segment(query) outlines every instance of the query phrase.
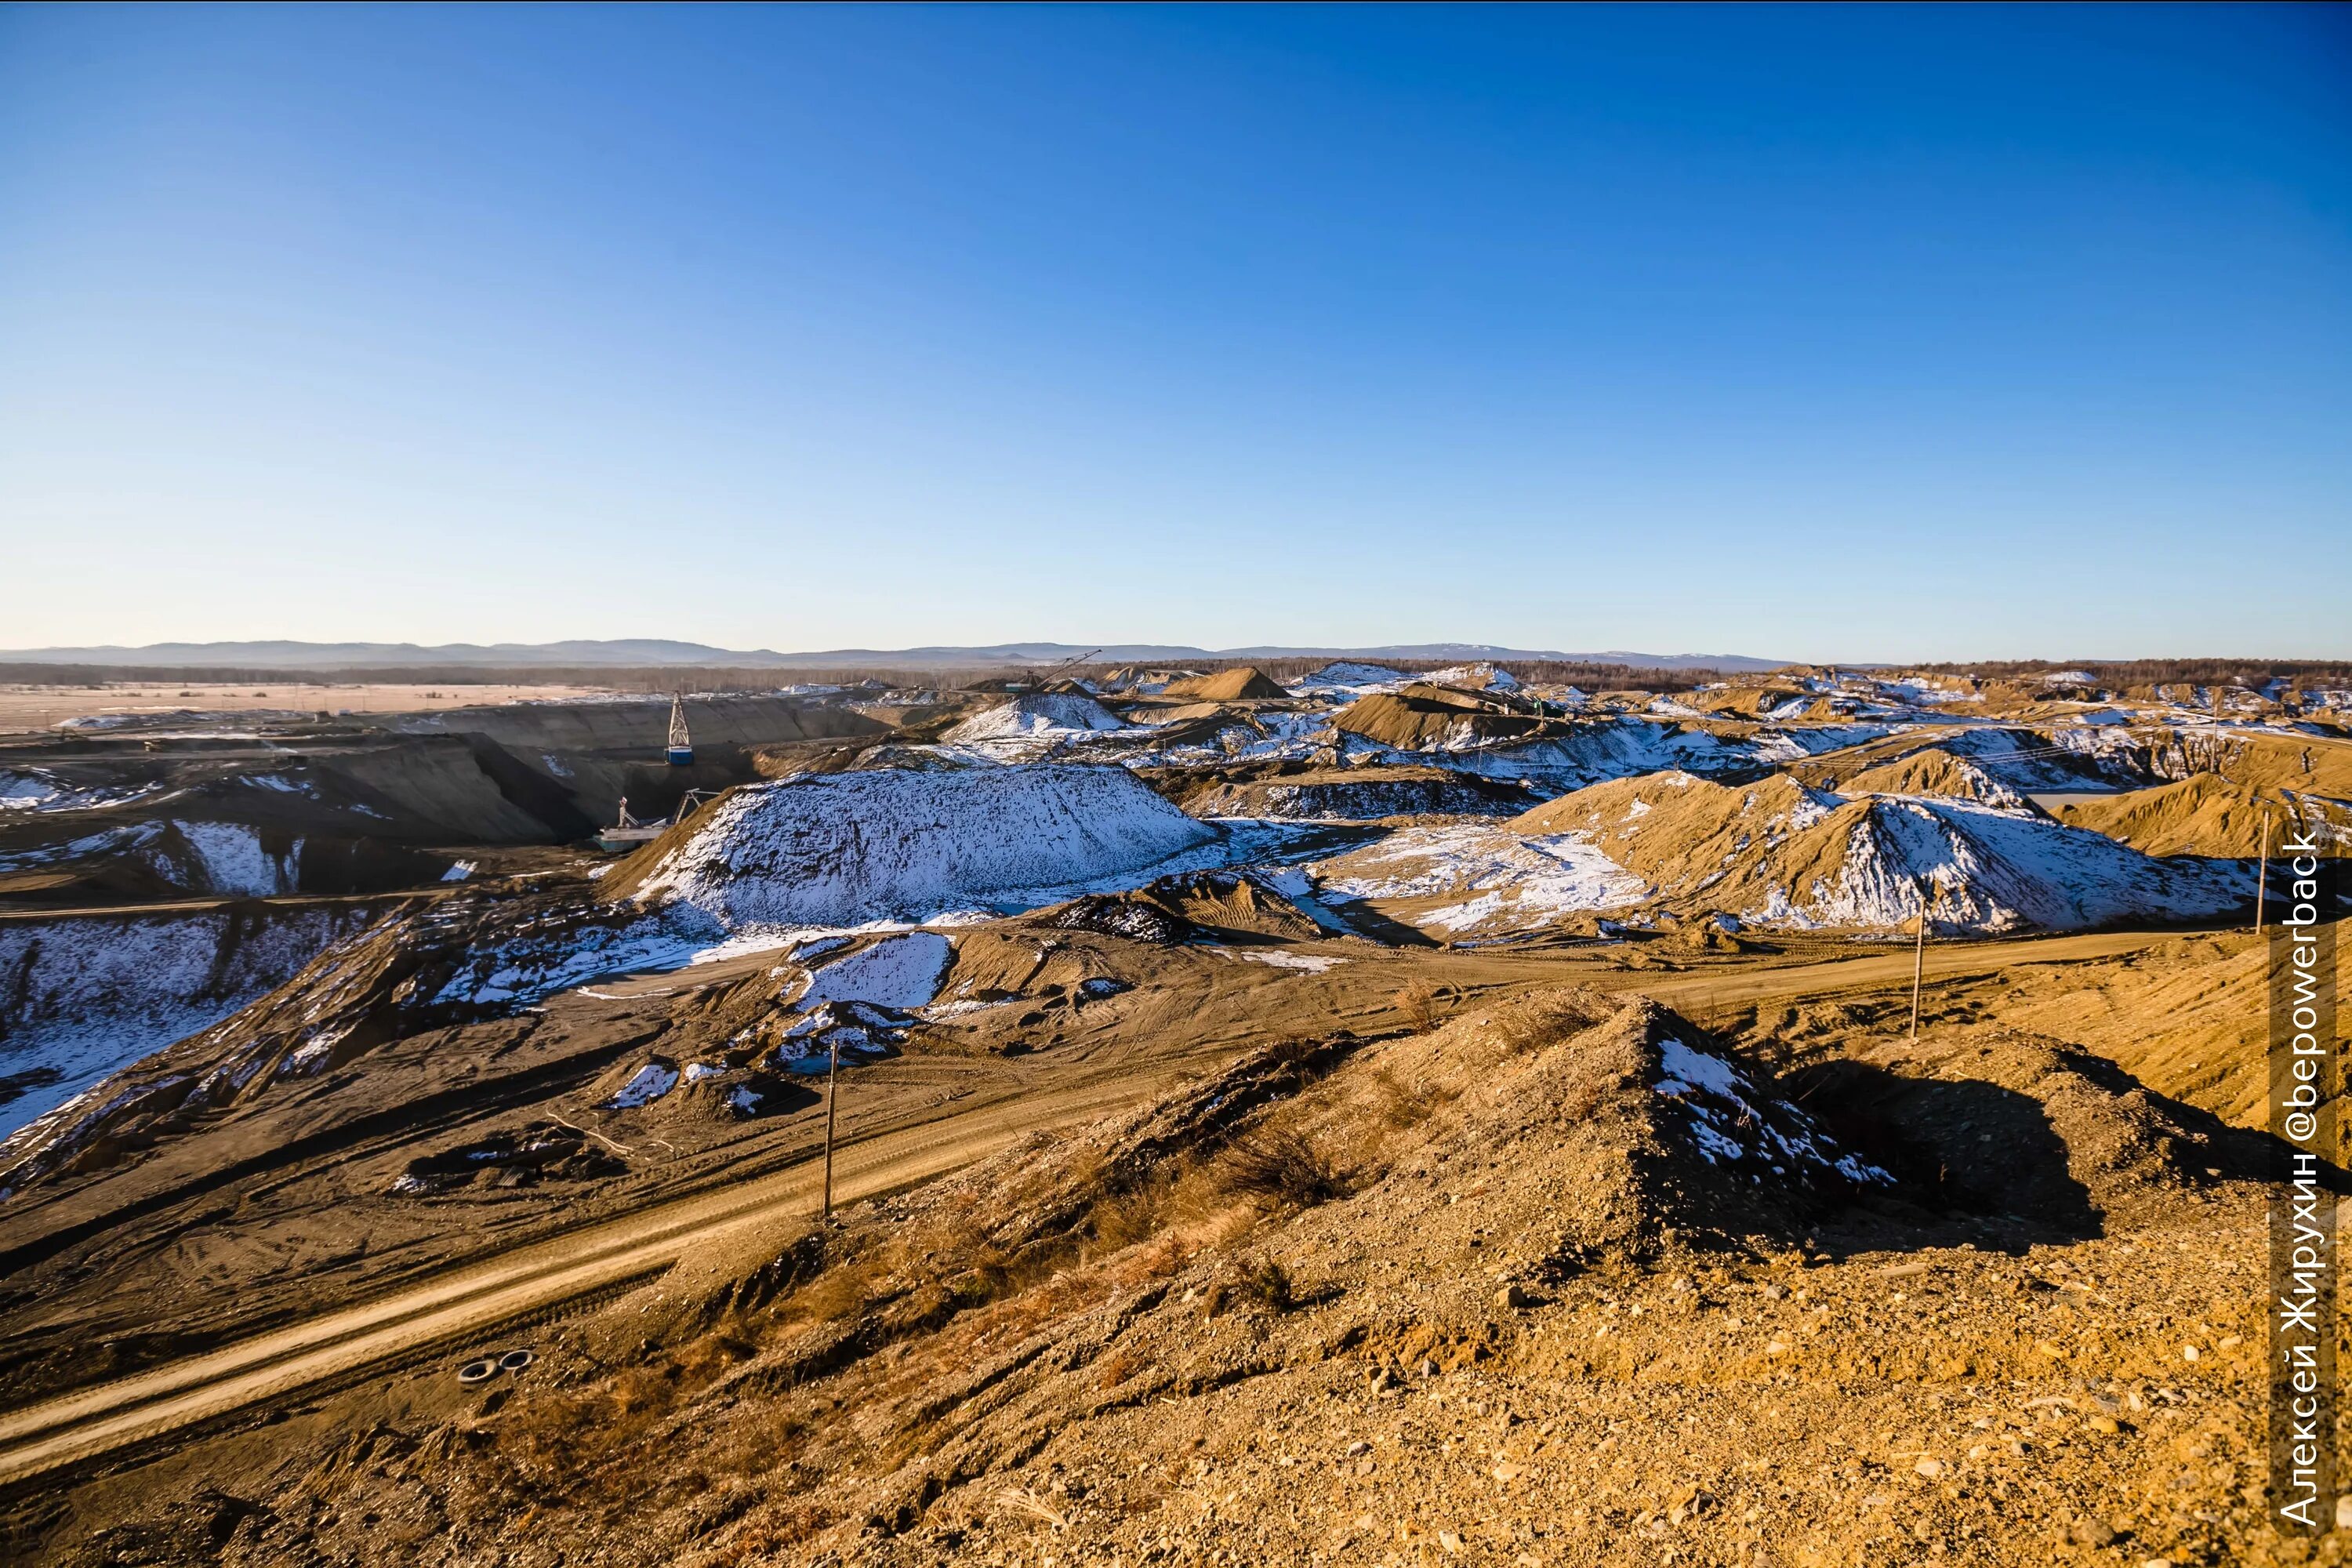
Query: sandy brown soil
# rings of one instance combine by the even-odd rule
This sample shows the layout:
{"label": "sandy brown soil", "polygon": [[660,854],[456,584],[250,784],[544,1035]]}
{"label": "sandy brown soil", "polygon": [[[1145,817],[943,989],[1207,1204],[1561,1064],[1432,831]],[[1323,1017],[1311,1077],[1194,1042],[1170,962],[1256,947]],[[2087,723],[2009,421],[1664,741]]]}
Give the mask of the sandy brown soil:
{"label": "sandy brown soil", "polygon": [[[19,1396],[79,1384],[125,1438],[205,1417],[173,1443],[74,1463],[11,1495],[13,1552],[58,1562],[637,1563],[1449,1562],[1797,1563],[2336,1561],[2277,1552],[2246,1491],[2259,1473],[2260,1135],[2242,1131],[2249,938],[2108,934],[1936,950],[1924,1039],[1906,1043],[1907,955],[1832,946],[1678,955],[1668,943],[1486,953],[1307,941],[1216,951],[1066,931],[1069,969],[1116,973],[1131,992],[1056,1010],[1044,971],[1032,1001],[977,1012],[851,1079],[852,1194],[985,1156],[970,1174],[856,1206],[834,1230],[808,1228],[814,1106],[725,1131],[593,1109],[607,1068],[434,1131],[450,1143],[527,1115],[556,1114],[631,1150],[623,1173],[398,1202],[385,1192],[415,1135],[296,1157],[15,1272],[10,1346],[151,1344],[153,1384],[89,1384],[95,1367],[51,1350],[15,1363]],[[1760,1086],[1777,1082],[1898,1179],[1892,1190],[1723,1186],[1650,1089],[1659,1038],[1701,1028]],[[657,976],[558,999],[530,1028],[572,1044],[702,1028],[765,973],[750,959],[688,983]],[[467,1391],[453,1366],[512,1341],[540,1353],[529,1372]],[[26,1447],[58,1408],[7,1417],[4,1463],[72,1457]],[[1003,967],[1034,950],[1035,919],[1005,927]],[[482,1024],[476,1056],[501,1057],[513,1025]],[[1254,959],[1339,959],[1318,973]]]}

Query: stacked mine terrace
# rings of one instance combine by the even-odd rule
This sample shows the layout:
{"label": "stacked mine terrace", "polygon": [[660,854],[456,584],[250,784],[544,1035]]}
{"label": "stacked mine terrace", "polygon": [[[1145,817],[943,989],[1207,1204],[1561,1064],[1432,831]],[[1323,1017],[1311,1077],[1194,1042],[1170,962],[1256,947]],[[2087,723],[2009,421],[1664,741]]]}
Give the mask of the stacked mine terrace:
{"label": "stacked mine terrace", "polygon": [[[346,700],[328,675],[205,686],[121,680],[68,713],[16,687],[0,754],[0,1464],[12,1557],[100,1562],[2243,1562],[2270,1551],[2258,1517],[2263,970],[2251,928],[2265,851],[2352,839],[2352,671],[2323,668],[1683,671],[1305,660],[948,674],[852,671],[777,690],[734,680],[385,689]],[[837,1210],[818,1216],[829,1124]]]}

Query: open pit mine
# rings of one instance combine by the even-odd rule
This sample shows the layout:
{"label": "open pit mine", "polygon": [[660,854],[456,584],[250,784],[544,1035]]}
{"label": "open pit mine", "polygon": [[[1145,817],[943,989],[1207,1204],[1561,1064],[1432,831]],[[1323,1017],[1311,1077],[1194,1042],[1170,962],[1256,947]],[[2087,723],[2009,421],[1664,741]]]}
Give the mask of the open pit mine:
{"label": "open pit mine", "polygon": [[2200,687],[1813,668],[1571,684],[1533,668],[1298,665],[1079,668],[971,681],[511,700],[355,713],[222,708],[74,715],[0,741],[0,1556],[74,1564],[1423,1563],[2221,1563],[2324,1562],[2265,1524],[2266,922],[2281,915],[2283,845],[2352,841],[2352,692],[2283,678]]}

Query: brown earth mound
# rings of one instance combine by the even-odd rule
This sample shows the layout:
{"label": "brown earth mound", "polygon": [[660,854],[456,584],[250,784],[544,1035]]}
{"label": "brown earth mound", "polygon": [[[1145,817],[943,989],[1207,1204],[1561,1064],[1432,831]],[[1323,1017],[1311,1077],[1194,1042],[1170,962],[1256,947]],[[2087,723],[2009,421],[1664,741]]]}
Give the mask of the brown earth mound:
{"label": "brown earth mound", "polygon": [[1251,699],[1286,698],[1288,694],[1283,688],[1255,668],[1244,666],[1212,674],[1174,680],[1166,687],[1164,695],[1217,702]]}
{"label": "brown earth mound", "polygon": [[1808,781],[1846,795],[1875,794],[1928,795],[1975,800],[2009,809],[2041,813],[2025,795],[2000,782],[1975,762],[1939,748],[1929,748],[1892,762],[1864,768],[1838,779],[1828,774]]}
{"label": "brown earth mound", "polygon": [[2352,810],[2337,803],[2234,783],[2213,773],[2200,773],[2172,784],[2061,805],[2056,816],[2067,825],[2096,831],[2152,856],[2185,855],[2252,859],[2261,853],[2266,827],[2273,852],[2306,818],[2337,842],[2352,840]]}
{"label": "brown earth mound", "polygon": [[2166,749],[2168,773],[2184,776],[2195,771],[2216,772],[2238,785],[2266,790],[2288,790],[2322,796],[2336,802],[2352,802],[2352,743],[2339,738],[2272,735],[2193,734],[2172,738]]}
{"label": "brown earth mound", "polygon": [[1538,716],[1501,699],[1416,683],[1399,693],[1376,693],[1356,700],[1333,719],[1334,727],[1400,751],[1455,749],[1496,742],[1532,739],[1570,731],[1568,721]]}
{"label": "brown earth mound", "polygon": [[[1763,900],[1759,878],[1800,889],[1832,873],[1845,835],[1812,832],[1839,813],[1853,813],[1855,804],[1818,794],[1781,774],[1747,784],[1724,785],[1680,773],[1663,773],[1588,786],[1512,818],[1511,827],[1530,835],[1582,831],[1615,862],[1660,889],[1705,889],[1720,907],[1742,908]],[[1781,866],[1783,845],[1793,858]]]}
{"label": "brown earth mound", "polygon": [[1758,720],[1795,701],[1815,706],[1810,694],[1797,688],[1771,685],[1749,687],[1734,687],[1714,691],[1700,690],[1681,694],[1676,700],[1685,706],[1707,712]]}
{"label": "brown earth mound", "polygon": [[1091,931],[1160,945],[1193,940],[1253,936],[1291,941],[1311,941],[1328,933],[1297,904],[1256,877],[1241,871],[1212,870],[1161,878],[1139,889],[1115,894],[1088,895],[1025,918],[1024,922],[1058,929]]}
{"label": "brown earth mound", "polygon": [[[1677,1561],[1755,1562],[1765,1511],[1825,1563],[1909,1561],[1922,1529],[1994,1563],[2070,1562],[2084,1525],[2186,1561],[2231,1561],[2209,1504],[2240,1479],[2234,1463],[2166,1487],[2187,1452],[2236,1454],[2234,1431],[2188,1409],[2182,1338],[2215,1355],[2212,1326],[2104,1309],[2105,1290],[2191,1312],[2182,1255],[2145,1229],[2096,1265],[2011,1248],[2142,1216],[2098,1207],[2100,1194],[2144,1187],[2149,1224],[2210,1220],[2244,1149],[2186,1126],[2136,1086],[2034,1041],[1945,1041],[1829,1097],[1927,1176],[1902,1194],[1778,1093],[1769,1075],[1655,1005],[1559,991],[1377,1045],[1340,1036],[1261,1053],[1134,1114],[1070,1136],[1034,1138],[954,1179],[689,1264],[538,1342],[541,1371],[372,1426],[323,1426],[267,1488],[179,1496],[168,1480],[139,1499],[146,1516],[88,1541],[87,1560],[207,1561],[205,1520],[226,1516],[236,1563],[348,1558],[368,1540],[410,1542],[419,1563],[509,1556],[671,1563],[1307,1561],[1328,1547],[1376,1563],[1396,1544],[1474,1562],[1612,1563],[1630,1536],[1671,1539]],[[1859,1498],[1873,1486],[1910,1498],[1897,1537]],[[1890,1249],[1862,1267],[1830,1266],[1849,1249]]]}
{"label": "brown earth mound", "polygon": [[1968,1212],[2013,1216],[2074,1237],[2096,1236],[2114,1219],[2140,1222],[2223,1179],[2263,1179],[2263,1140],[2189,1105],[2157,1094],[2116,1064],[2062,1040],[2001,1027],[1933,1030],[1917,1042],[1876,1039],[1852,1056],[1791,1075],[1791,1091],[1843,1138],[1899,1175],[1920,1202]]}

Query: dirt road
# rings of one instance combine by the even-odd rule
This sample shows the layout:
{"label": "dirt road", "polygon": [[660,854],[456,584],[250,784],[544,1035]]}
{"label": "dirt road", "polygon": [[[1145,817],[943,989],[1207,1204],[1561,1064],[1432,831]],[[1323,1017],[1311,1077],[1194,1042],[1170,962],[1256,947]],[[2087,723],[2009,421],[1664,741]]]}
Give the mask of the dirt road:
{"label": "dirt road", "polygon": [[[820,1171],[814,1161],[721,1190],[651,1206],[634,1215],[532,1244],[357,1307],[332,1312],[205,1354],[0,1415],[0,1483],[12,1482],[366,1368],[394,1363],[528,1313],[650,1274],[743,1229],[816,1208]],[[837,1161],[836,1197],[849,1201],[927,1179],[982,1157],[1032,1131],[1096,1119],[1163,1090],[1176,1068],[1165,1062],[1126,1075],[958,1109],[936,1121],[877,1134],[844,1149]],[[1773,968],[1612,977],[1610,982],[1692,1011],[1908,983],[1913,955],[1904,950]],[[1984,973],[2022,964],[2103,958],[2167,940],[2169,933],[2115,932],[1930,948],[1927,966],[1930,978]],[[635,985],[676,979],[646,976]]]}
{"label": "dirt road", "polygon": [[[1867,956],[1773,968],[1708,970],[1666,978],[1650,978],[1638,973],[1603,982],[1616,988],[1640,990],[1681,1011],[1730,1009],[1763,1000],[1909,984],[1915,956],[1909,945]],[[1928,945],[1923,970],[1927,982],[1996,972],[2025,964],[2079,962],[2113,956],[2169,941],[2178,932],[2105,931],[2058,937]]]}
{"label": "dirt road", "polygon": [[[822,1170],[814,1161],[732,1188],[654,1207],[621,1220],[543,1241],[358,1307],[338,1311],[203,1355],[0,1415],[0,1483],[10,1482],[366,1367],[666,1268],[693,1248],[718,1244],[736,1231],[817,1208]],[[1158,1078],[1139,1078],[972,1108],[922,1126],[882,1134],[841,1150],[836,1159],[836,1202],[853,1201],[954,1170],[1039,1129],[1097,1119],[1158,1089]]]}

